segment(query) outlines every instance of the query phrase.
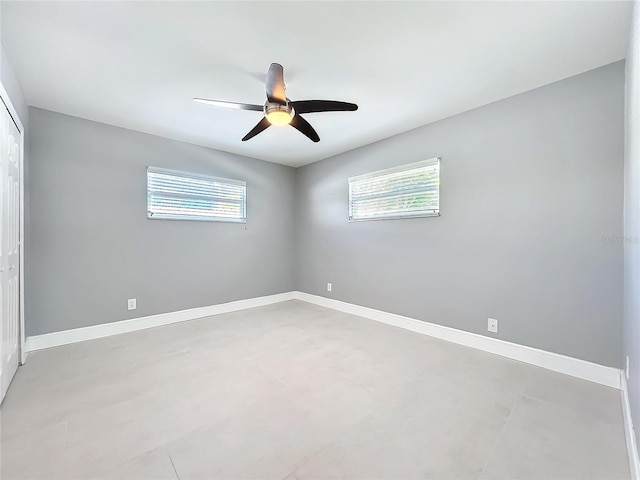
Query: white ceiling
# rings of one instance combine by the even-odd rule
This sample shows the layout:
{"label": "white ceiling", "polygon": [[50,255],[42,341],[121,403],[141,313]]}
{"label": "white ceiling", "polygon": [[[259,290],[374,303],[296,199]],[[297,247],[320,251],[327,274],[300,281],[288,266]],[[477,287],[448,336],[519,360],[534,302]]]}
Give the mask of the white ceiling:
{"label": "white ceiling", "polygon": [[[625,2],[187,2],[2,2],[2,38],[30,105],[269,161],[298,167],[417,127],[624,58],[628,37],[631,3]],[[291,127],[273,127],[247,142],[239,140],[260,120],[261,113],[218,108],[192,102],[192,96],[260,104],[265,100],[264,78],[271,61],[283,64],[290,99],[329,99],[358,103],[358,112],[313,113],[305,116],[321,136],[320,143],[315,144]]]}

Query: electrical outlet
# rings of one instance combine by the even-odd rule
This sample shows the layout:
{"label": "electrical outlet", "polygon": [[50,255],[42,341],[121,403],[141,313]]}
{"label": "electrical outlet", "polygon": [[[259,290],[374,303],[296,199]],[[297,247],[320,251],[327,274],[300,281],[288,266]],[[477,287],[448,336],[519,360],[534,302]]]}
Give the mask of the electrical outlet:
{"label": "electrical outlet", "polygon": [[327,291],[330,292],[332,291],[332,285],[331,283],[327,283]]}
{"label": "electrical outlet", "polygon": [[625,372],[626,378],[628,381],[629,377],[629,357],[627,354],[626,359],[626,363]]}
{"label": "electrical outlet", "polygon": [[497,333],[498,331],[498,319],[488,318],[488,327],[487,327],[489,332]]}
{"label": "electrical outlet", "polygon": [[128,299],[128,310],[135,310],[137,307],[137,302],[135,298],[131,298],[133,299]]}

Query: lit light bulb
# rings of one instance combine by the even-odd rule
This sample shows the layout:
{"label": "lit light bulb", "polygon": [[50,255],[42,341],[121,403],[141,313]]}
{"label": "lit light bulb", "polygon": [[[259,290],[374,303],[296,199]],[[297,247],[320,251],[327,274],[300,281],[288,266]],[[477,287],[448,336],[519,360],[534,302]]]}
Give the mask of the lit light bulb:
{"label": "lit light bulb", "polygon": [[273,110],[268,112],[266,116],[267,120],[273,125],[284,125],[289,124],[292,120],[292,114],[285,110]]}

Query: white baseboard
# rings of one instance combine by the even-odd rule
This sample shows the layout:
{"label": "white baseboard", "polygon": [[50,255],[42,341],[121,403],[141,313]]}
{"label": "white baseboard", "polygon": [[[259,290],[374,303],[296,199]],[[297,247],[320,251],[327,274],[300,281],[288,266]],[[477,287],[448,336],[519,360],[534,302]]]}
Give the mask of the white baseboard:
{"label": "white baseboard", "polygon": [[640,480],[640,459],[632,419],[626,378],[624,372],[621,372],[621,392],[623,417],[626,441],[629,458],[630,471],[632,480]]}
{"label": "white baseboard", "polygon": [[448,327],[365,307],[302,292],[295,292],[295,298],[308,302],[409,330],[423,334],[530,364],[561,373],[618,389],[621,389],[620,376],[621,370],[554,353]]}
{"label": "white baseboard", "polygon": [[296,299],[351,314],[498,355],[621,390],[622,405],[627,446],[632,480],[640,480],[640,462],[632,423],[626,379],[623,372],[619,369],[608,367],[550,352],[472,333],[374,309],[297,291],[284,293],[143,317],[110,323],[27,337],[25,351],[28,352],[150,328],[292,300]]}
{"label": "white baseboard", "polygon": [[154,315],[109,323],[27,337],[25,350],[28,352],[89,340],[175,323],[192,320],[204,317],[257,307],[282,302],[296,298],[295,291],[272,295],[208,306]]}
{"label": "white baseboard", "polygon": [[297,299],[398,327],[509,358],[618,389],[622,388],[620,370],[569,357],[452,328],[327,298],[296,291],[179,311],[160,314],[69,330],[27,337],[25,349],[27,352],[146,329],[174,323]]}

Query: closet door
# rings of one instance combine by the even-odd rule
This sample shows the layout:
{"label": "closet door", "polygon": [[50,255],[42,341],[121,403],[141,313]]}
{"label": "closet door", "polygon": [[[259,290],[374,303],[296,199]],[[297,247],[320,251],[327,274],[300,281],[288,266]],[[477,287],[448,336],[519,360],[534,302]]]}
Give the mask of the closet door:
{"label": "closet door", "polygon": [[1,384],[0,399],[3,399],[17,369],[19,360],[20,322],[20,235],[20,174],[21,162],[20,133],[4,103],[0,102],[1,111],[0,162],[0,297],[1,329]]}

